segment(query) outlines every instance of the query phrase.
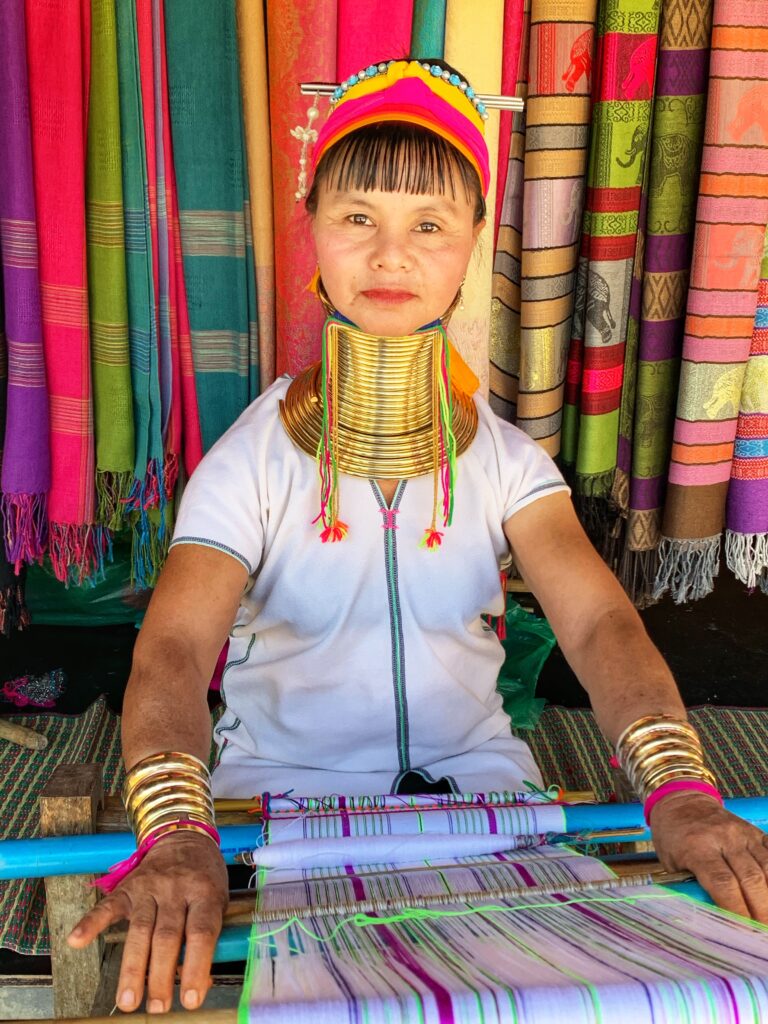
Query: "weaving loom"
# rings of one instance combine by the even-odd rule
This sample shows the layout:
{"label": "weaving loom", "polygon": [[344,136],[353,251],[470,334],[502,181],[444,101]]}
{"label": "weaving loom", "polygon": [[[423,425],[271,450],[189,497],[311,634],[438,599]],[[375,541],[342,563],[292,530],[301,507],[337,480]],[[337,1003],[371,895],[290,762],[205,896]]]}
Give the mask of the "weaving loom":
{"label": "weaving loom", "polygon": [[255,869],[256,905],[239,1020],[311,1022],[508,1022],[543,1024],[550,1022],[694,1022],[760,1021],[768,1014],[768,933],[763,926],[710,907],[637,876],[621,878],[604,862],[561,844],[567,829],[566,808],[543,793],[487,795],[309,799],[264,797],[264,840],[249,857]]}

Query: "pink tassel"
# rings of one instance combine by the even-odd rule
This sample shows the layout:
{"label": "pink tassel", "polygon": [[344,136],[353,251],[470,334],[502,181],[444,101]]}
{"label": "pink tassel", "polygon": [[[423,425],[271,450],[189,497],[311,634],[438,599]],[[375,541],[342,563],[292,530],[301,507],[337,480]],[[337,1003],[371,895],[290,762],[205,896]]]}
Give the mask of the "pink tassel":
{"label": "pink tassel", "polygon": [[421,541],[419,546],[431,550],[435,550],[441,546],[444,534],[436,529],[430,527],[425,530],[425,534]]}

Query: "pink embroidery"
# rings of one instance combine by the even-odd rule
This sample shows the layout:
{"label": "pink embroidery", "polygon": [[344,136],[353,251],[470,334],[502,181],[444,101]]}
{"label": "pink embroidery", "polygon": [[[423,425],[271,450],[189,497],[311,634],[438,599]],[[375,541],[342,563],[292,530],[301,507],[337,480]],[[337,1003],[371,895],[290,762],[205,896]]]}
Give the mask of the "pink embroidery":
{"label": "pink embroidery", "polygon": [[380,510],[384,518],[384,522],[381,527],[384,529],[388,529],[395,530],[399,528],[395,522],[395,518],[399,510],[395,508],[382,508]]}
{"label": "pink embroidery", "polygon": [[645,85],[648,89],[648,95],[652,97],[654,84],[657,37],[653,35],[639,44],[631,54],[629,60],[629,72],[622,83],[622,89],[627,99],[635,99]]}

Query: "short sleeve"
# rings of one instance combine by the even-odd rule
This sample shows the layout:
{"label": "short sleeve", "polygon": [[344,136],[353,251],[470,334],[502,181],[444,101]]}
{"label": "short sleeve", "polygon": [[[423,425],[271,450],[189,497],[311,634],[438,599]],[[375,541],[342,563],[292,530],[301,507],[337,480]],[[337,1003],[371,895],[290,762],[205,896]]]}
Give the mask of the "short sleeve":
{"label": "short sleeve", "polygon": [[264,452],[277,420],[277,400],[285,389],[282,379],[255,401],[208,452],[190,477],[182,496],[171,545],[197,544],[213,548],[229,555],[239,561],[252,576],[262,560],[265,534],[264,526],[266,497]]}
{"label": "short sleeve", "polygon": [[571,492],[553,460],[535,440],[513,425],[497,417],[486,402],[480,399],[477,403],[480,418],[485,421],[493,441],[496,469],[500,491],[499,500],[503,522],[536,500],[557,492]]}

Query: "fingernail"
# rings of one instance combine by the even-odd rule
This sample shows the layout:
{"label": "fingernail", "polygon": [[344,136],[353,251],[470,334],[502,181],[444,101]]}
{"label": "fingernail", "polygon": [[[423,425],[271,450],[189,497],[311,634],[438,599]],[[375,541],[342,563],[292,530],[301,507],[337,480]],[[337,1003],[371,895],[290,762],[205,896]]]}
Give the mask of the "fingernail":
{"label": "fingernail", "polygon": [[156,999],[151,999],[148,1004],[148,1009],[149,1013],[160,1013],[164,1012],[165,1007],[163,1001]]}
{"label": "fingernail", "polygon": [[199,996],[196,990],[190,989],[183,993],[182,1002],[186,1009],[195,1009],[198,1005]]}
{"label": "fingernail", "polygon": [[125,989],[118,997],[118,1005],[123,1008],[128,1009],[132,1008],[135,1000],[135,996],[133,991],[129,989]]}

